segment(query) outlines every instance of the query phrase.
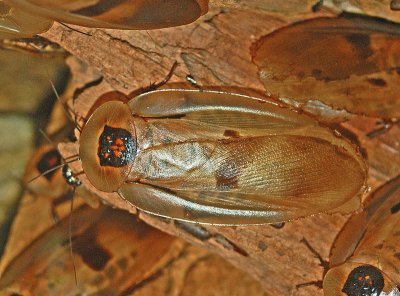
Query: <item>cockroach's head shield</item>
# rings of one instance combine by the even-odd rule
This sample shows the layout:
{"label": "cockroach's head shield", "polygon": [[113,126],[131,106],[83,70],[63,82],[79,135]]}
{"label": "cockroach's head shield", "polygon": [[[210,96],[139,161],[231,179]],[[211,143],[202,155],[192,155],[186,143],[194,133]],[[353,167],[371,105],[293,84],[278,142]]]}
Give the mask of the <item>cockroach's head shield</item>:
{"label": "cockroach's head shield", "polygon": [[134,126],[131,120],[132,115],[129,106],[121,102],[108,102],[101,106],[96,111],[90,118],[83,130],[80,139],[80,148],[79,153],[84,171],[91,182],[96,188],[102,191],[109,192],[116,191],[122,184],[126,178],[130,170],[130,165],[134,159],[136,154],[136,142]]}

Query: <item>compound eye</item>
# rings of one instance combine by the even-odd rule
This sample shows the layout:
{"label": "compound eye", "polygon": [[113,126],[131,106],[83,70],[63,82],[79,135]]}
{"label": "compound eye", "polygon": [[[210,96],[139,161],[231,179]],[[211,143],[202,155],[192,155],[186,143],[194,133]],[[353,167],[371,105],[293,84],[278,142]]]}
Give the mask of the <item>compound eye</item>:
{"label": "compound eye", "polygon": [[92,115],[83,129],[80,139],[80,157],[82,162],[83,170],[92,184],[101,191],[110,192],[116,191],[126,179],[136,155],[136,141],[130,108],[125,104],[121,102],[112,101],[104,104],[97,109]]}
{"label": "compound eye", "polygon": [[379,296],[383,290],[384,284],[384,278],[380,270],[374,266],[368,265],[363,265],[353,269],[350,273],[344,286],[342,292],[346,293],[349,296]]}

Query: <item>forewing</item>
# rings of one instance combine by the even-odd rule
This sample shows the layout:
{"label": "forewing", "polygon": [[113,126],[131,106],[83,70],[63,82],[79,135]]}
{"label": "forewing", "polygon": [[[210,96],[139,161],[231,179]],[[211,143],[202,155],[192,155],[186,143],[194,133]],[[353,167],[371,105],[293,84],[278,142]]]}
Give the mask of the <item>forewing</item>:
{"label": "forewing", "polygon": [[49,29],[52,24],[52,20],[35,15],[29,13],[17,8],[14,8],[1,1],[0,4],[1,13],[0,18],[0,38],[17,38],[30,37],[36,34],[41,33]]}
{"label": "forewing", "polygon": [[177,26],[191,23],[203,14],[207,12],[208,0],[202,0],[126,0],[112,1],[102,0],[96,1],[76,0],[72,1],[60,0],[14,0],[9,2],[14,6],[22,9],[36,15],[40,15],[53,20],[90,27],[99,27],[121,29],[153,29]]}
{"label": "forewing", "polygon": [[122,196],[143,210],[164,216],[191,221],[216,224],[255,224],[281,222],[334,209],[357,197],[364,183],[365,173],[357,160],[345,150],[319,138],[289,135],[253,137],[216,141],[201,141],[167,144],[141,151],[134,164],[135,179],[148,186],[133,184],[123,185],[119,191]]}
{"label": "forewing", "polygon": [[259,75],[267,91],[277,98],[305,103],[310,100],[319,101],[338,110],[344,109],[351,113],[364,114],[383,118],[400,117],[400,98],[396,88],[400,81],[398,71],[400,64],[400,30],[398,26],[392,23],[378,19],[345,15],[335,18],[319,18],[297,23],[276,31],[264,37],[256,44],[253,56],[256,64],[259,68]]}

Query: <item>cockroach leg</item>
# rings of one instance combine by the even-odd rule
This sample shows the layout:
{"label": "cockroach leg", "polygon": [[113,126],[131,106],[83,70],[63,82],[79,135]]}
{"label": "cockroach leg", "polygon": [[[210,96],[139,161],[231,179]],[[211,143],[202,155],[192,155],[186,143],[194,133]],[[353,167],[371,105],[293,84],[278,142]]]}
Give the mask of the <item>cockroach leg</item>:
{"label": "cockroach leg", "polygon": [[320,289],[324,288],[323,287],[323,282],[322,280],[318,280],[316,281],[312,281],[304,283],[299,284],[295,286],[296,288],[297,289],[309,286],[315,286],[319,288]]}
{"label": "cockroach leg", "polygon": [[301,242],[305,244],[305,245],[310,251],[320,262],[320,266],[324,268],[324,274],[329,268],[329,263],[328,261],[323,259],[321,255],[317,252],[305,238],[302,238]]}
{"label": "cockroach leg", "polygon": [[[305,245],[314,256],[315,257],[320,261],[320,267],[321,265],[324,269],[323,275],[324,274],[325,275],[329,268],[329,263],[328,261],[323,259],[321,256],[311,245],[304,237],[300,242],[301,242]],[[296,289],[305,287],[310,286],[315,286],[321,289],[323,288],[323,281],[321,280],[315,280],[317,281],[312,281],[299,284],[295,285]]]}
{"label": "cockroach leg", "polygon": [[377,124],[381,125],[382,126],[378,128],[373,130],[366,135],[369,139],[373,139],[374,138],[382,135],[389,131],[393,126],[400,123],[399,119],[395,118],[391,119],[385,119],[379,120]]}
{"label": "cockroach leg", "polygon": [[128,95],[129,100],[141,94],[156,90],[157,89],[167,83],[171,78],[174,73],[174,72],[178,65],[178,63],[179,62],[175,61],[172,66],[169,72],[165,78],[161,81],[157,83],[150,83],[150,85],[146,87],[142,87],[133,91],[130,93]]}

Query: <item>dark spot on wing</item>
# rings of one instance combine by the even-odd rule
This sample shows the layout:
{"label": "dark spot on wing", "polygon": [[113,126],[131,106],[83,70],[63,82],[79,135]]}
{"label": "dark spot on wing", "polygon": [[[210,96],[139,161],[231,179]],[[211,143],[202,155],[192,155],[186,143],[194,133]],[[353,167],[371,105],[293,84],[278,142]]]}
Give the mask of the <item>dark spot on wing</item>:
{"label": "dark spot on wing", "polygon": [[369,36],[365,34],[348,34],[344,37],[352,44],[353,44],[354,48],[357,52],[357,56],[362,60],[366,59],[373,54],[373,53],[370,47],[370,36]]}
{"label": "dark spot on wing", "polygon": [[111,258],[111,253],[102,246],[98,244],[97,239],[97,234],[92,227],[84,233],[76,238],[73,242],[73,251],[81,256],[82,260],[87,265],[94,270],[98,271],[103,270],[107,263]]}
{"label": "dark spot on wing", "polygon": [[96,1],[95,4],[91,5],[72,11],[74,13],[90,17],[97,16],[102,14],[125,2],[125,0],[115,0],[113,1]]}
{"label": "dark spot on wing", "polygon": [[240,136],[239,132],[238,132],[234,130],[226,130],[224,131],[224,135],[225,137],[234,138],[239,138]]}
{"label": "dark spot on wing", "polygon": [[391,208],[391,214],[396,214],[400,209],[400,202],[398,203]]}
{"label": "dark spot on wing", "polygon": [[393,256],[397,259],[400,260],[400,252],[396,252]]}
{"label": "dark spot on wing", "polygon": [[372,85],[376,86],[383,87],[387,86],[387,84],[385,80],[384,79],[376,78],[369,78],[365,80]]}
{"label": "dark spot on wing", "polygon": [[383,244],[381,243],[382,244],[375,245],[375,248],[379,250],[383,248]]}
{"label": "dark spot on wing", "polygon": [[234,159],[230,159],[228,158],[220,163],[220,165],[217,169],[215,173],[216,185],[217,189],[224,190],[229,190],[234,188],[238,188],[239,172],[239,170]]}

